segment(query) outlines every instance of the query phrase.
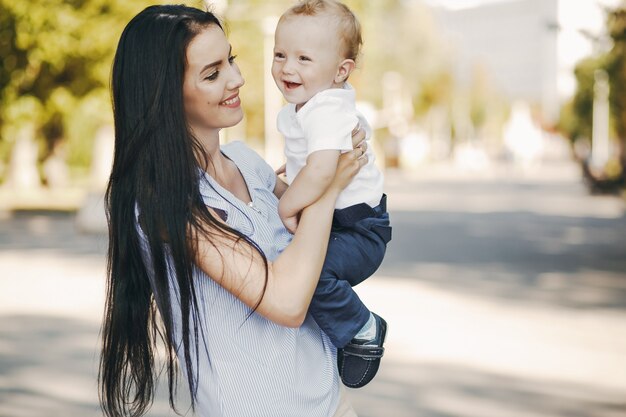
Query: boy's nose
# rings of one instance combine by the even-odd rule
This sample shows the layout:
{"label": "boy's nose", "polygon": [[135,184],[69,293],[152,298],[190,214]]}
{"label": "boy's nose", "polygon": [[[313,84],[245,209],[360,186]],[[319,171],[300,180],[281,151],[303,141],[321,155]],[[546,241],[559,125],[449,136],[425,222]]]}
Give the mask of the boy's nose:
{"label": "boy's nose", "polygon": [[293,67],[289,62],[285,62],[285,63],[282,68],[282,72],[286,74],[292,74],[293,72]]}

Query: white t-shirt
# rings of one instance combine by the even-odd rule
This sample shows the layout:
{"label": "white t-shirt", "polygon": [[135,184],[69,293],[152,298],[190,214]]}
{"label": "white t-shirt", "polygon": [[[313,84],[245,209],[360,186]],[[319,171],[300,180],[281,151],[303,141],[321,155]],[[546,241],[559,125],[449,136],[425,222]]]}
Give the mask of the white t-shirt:
{"label": "white t-shirt", "polygon": [[[305,165],[308,155],[316,151],[325,150],[349,151],[353,148],[351,135],[352,131],[359,123],[366,130],[366,139],[371,139],[372,130],[366,119],[356,110],[354,89],[346,82],[344,88],[327,89],[317,94],[296,112],[295,105],[290,103],[282,108],[277,117],[277,128],[285,137],[286,174],[289,185]],[[374,164],[375,158],[371,145],[367,150],[368,162],[359,172],[337,199],[336,208],[340,209],[364,202],[373,207],[379,204],[383,191],[383,175]]]}

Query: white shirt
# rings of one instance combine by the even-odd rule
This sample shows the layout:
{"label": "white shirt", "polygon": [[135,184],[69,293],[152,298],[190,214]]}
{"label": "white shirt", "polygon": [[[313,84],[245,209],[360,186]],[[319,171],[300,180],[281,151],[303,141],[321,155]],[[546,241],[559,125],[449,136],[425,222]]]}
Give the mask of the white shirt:
{"label": "white shirt", "polygon": [[[308,155],[318,150],[333,150],[348,151],[353,149],[351,135],[352,131],[359,123],[366,130],[366,138],[370,140],[372,131],[366,119],[356,110],[354,89],[346,82],[344,88],[327,89],[315,95],[296,113],[295,104],[288,104],[280,110],[277,120],[277,128],[285,137],[286,174],[289,185],[305,165]],[[340,209],[364,202],[375,208],[379,203],[383,192],[383,174],[374,166],[375,158],[371,145],[367,150],[368,162],[359,172],[350,184],[345,188],[337,199],[336,208]]]}
{"label": "white shirt", "polygon": [[[330,417],[335,413],[339,398],[339,379],[336,362],[336,350],[328,338],[308,314],[300,329],[281,326],[255,313],[247,317],[251,309],[196,267],[194,275],[201,317],[199,340],[199,361],[193,365],[198,371],[198,387],[196,415],[204,417]],[[228,225],[247,235],[259,246],[270,261],[275,259],[292,238],[283,225],[277,213],[278,200],[273,193],[276,178],[273,169],[257,154],[241,142],[232,142],[222,147],[222,152],[237,165],[243,176],[252,199],[252,204],[245,204],[207,175],[202,180],[200,190],[205,204],[226,212]],[[182,325],[174,273],[170,269],[170,287],[173,299],[172,307],[176,340],[180,340]],[[147,265],[151,265],[146,239],[139,229]],[[184,355],[181,348],[178,356],[184,372]]]}

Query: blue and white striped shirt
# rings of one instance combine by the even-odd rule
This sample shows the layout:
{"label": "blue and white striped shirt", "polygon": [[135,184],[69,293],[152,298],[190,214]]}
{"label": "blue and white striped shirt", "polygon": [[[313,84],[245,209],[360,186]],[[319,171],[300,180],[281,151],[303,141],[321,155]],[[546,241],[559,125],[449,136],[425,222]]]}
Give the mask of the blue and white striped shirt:
{"label": "blue and white striped shirt", "polygon": [[[197,268],[194,275],[200,307],[201,326],[199,361],[194,366],[198,371],[197,415],[204,417],[331,417],[336,410],[339,398],[339,379],[336,366],[336,351],[332,344],[309,315],[300,328],[283,327],[255,313],[246,319],[250,311],[248,307]],[[276,179],[273,169],[257,154],[241,142],[233,142],[222,147],[222,152],[237,165],[247,184],[252,204],[246,204],[224,189],[208,175],[204,175],[200,190],[206,205],[224,211],[229,225],[250,237],[262,249],[269,261],[274,260],[290,241],[291,236],[283,226],[277,212],[278,198],[272,193]],[[179,306],[175,298],[173,307],[176,340],[180,340],[181,323]],[[172,294],[177,294],[174,279],[170,279]],[[184,358],[182,349],[178,356],[182,364]]]}

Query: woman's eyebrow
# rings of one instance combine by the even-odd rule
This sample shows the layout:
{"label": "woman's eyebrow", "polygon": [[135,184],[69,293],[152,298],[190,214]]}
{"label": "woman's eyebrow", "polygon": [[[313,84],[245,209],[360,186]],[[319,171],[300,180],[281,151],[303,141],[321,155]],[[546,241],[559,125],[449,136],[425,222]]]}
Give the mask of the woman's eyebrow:
{"label": "woman's eyebrow", "polygon": [[[224,62],[223,59],[221,59],[206,65],[201,69],[200,74],[201,74],[207,70],[208,69],[214,67],[219,66]],[[230,58],[232,51],[232,45],[230,45],[228,55]]]}
{"label": "woman's eyebrow", "polygon": [[206,65],[201,69],[200,73],[202,73],[206,71],[207,69],[221,65],[223,62],[223,60],[221,59],[219,60],[214,62]]}

